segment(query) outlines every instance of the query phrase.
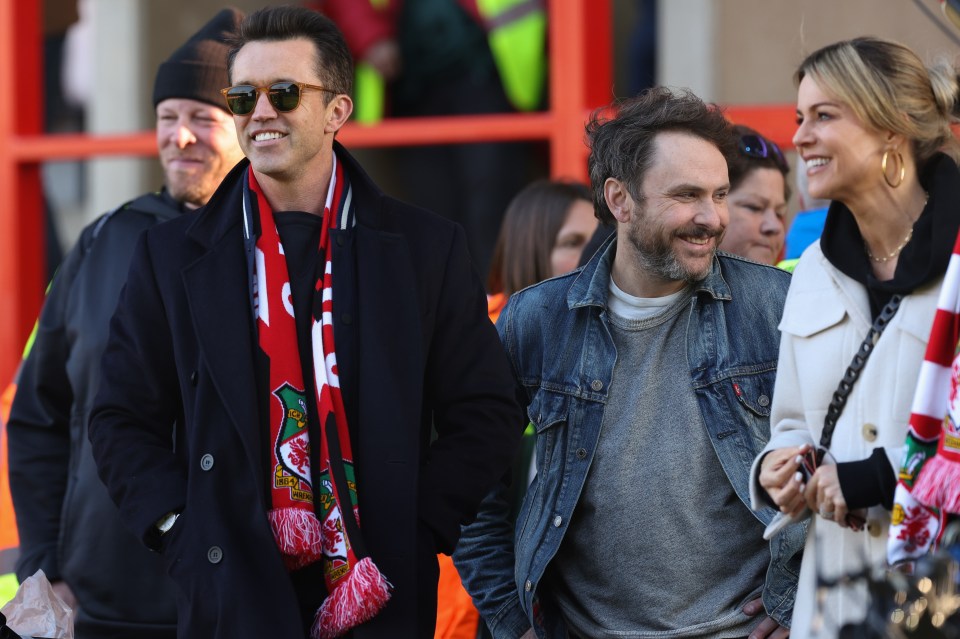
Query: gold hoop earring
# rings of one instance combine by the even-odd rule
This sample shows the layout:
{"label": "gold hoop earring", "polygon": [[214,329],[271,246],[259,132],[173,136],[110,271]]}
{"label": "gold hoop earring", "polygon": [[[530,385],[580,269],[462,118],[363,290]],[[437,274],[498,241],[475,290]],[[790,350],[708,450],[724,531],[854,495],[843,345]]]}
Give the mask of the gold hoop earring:
{"label": "gold hoop earring", "polygon": [[890,150],[886,150],[883,155],[881,164],[881,168],[884,180],[892,188],[898,188],[905,178],[905,166],[902,154],[898,151],[894,150],[900,168],[899,173],[899,178],[897,182],[893,183],[888,176],[887,171],[888,158],[891,152]]}

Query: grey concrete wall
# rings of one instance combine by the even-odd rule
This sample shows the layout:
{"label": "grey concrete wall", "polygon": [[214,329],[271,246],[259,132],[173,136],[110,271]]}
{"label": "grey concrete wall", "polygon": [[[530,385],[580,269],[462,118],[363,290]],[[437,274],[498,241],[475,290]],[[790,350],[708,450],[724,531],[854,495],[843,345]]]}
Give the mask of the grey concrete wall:
{"label": "grey concrete wall", "polygon": [[[928,63],[941,54],[953,59],[960,51],[960,31],[942,16],[936,0],[921,0],[950,35],[946,34],[923,13],[913,0],[660,0],[661,34],[668,36],[660,42],[662,83],[689,87],[705,75],[710,78],[705,97],[727,104],[794,102],[795,94],[792,74],[805,55],[828,43],[863,35],[871,35],[896,40],[912,48]],[[703,40],[709,40],[710,46],[703,47]]]}

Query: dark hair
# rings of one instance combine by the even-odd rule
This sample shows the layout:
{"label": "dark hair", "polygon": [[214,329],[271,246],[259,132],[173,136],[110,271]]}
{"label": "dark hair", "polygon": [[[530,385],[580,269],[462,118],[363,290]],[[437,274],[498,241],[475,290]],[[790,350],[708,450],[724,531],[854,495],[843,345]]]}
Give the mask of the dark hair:
{"label": "dark hair", "polygon": [[606,203],[604,195],[604,184],[609,177],[622,181],[636,202],[643,200],[640,187],[653,155],[655,138],[660,133],[668,131],[684,132],[701,138],[715,145],[728,161],[735,151],[730,133],[730,125],[716,105],[708,105],[688,90],[674,90],[664,87],[654,87],[644,91],[638,96],[617,105],[617,115],[611,119],[606,119],[600,110],[594,113],[586,127],[588,143],[591,149],[588,162],[593,198],[598,218],[605,224],[614,224],[615,220]]}
{"label": "dark hair", "polygon": [[[353,85],[353,60],[342,33],[330,19],[316,11],[302,7],[288,6],[264,7],[249,15],[240,23],[236,36],[229,40],[230,48],[227,60],[231,81],[234,61],[241,48],[249,42],[260,41],[283,41],[300,38],[308,39],[314,43],[317,54],[316,71],[324,87],[341,94],[352,94]],[[324,93],[326,104],[334,97],[332,93]]]}
{"label": "dark hair", "polygon": [[577,182],[538,180],[527,186],[514,197],[507,207],[494,250],[487,283],[489,292],[510,294],[550,277],[551,273],[550,257],[558,234],[566,219],[572,205],[578,200],[592,201],[590,189],[584,184]]}
{"label": "dark hair", "polygon": [[[733,125],[731,129],[732,139],[737,148],[737,152],[728,159],[728,168],[731,192],[736,190],[746,177],[754,170],[765,168],[777,170],[784,176],[784,198],[789,201],[791,191],[787,179],[789,172],[789,167],[781,151],[777,145],[753,129],[743,125]],[[747,153],[744,149],[743,140],[753,137],[761,140],[767,153],[766,157]]]}
{"label": "dark hair", "polygon": [[871,37],[861,37],[825,46],[809,55],[794,74],[798,85],[808,74],[824,92],[848,106],[865,125],[879,131],[891,131],[902,135],[910,141],[920,167],[938,151],[944,151],[960,164],[960,144],[952,134],[951,125],[957,122],[956,112],[958,105],[958,80],[955,68],[943,59],[928,68],[910,48],[895,42]]}

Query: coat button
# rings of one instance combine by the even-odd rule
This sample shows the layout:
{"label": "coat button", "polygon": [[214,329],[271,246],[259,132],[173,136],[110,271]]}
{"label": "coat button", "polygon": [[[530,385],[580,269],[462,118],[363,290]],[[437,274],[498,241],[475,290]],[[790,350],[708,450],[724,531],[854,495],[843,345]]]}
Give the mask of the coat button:
{"label": "coat button", "polygon": [[189,379],[190,383],[192,386],[196,386],[198,382],[198,372],[199,371],[195,370],[191,372]]}
{"label": "coat button", "polygon": [[878,436],[878,430],[876,426],[869,423],[863,424],[862,432],[863,438],[868,442],[875,442]]}
{"label": "coat button", "polygon": [[558,515],[554,518],[553,523],[554,527],[559,527],[562,525],[562,521],[563,521],[561,516]]}
{"label": "coat button", "polygon": [[594,380],[591,384],[591,388],[595,391],[600,391],[603,387],[603,382],[599,380]]}
{"label": "coat button", "polygon": [[213,455],[208,453],[202,456],[200,462],[201,469],[204,471],[208,471],[212,469],[214,465],[214,459]]}
{"label": "coat button", "polygon": [[348,325],[352,324],[352,315],[348,313],[343,313],[341,316],[341,320],[344,324]]}
{"label": "coat button", "polygon": [[586,458],[587,456],[587,452],[585,448],[579,448],[576,452],[577,457],[582,460]]}
{"label": "coat button", "polygon": [[208,561],[213,564],[217,564],[221,562],[223,557],[222,549],[218,546],[213,546],[208,549],[207,557]]}
{"label": "coat button", "polygon": [[764,395],[760,395],[757,401],[759,405],[763,407],[767,407],[770,403],[770,400],[768,396]]}
{"label": "coat button", "polygon": [[532,589],[532,583],[530,580],[526,580],[526,581],[524,585],[524,590],[529,593]]}
{"label": "coat button", "polygon": [[343,236],[339,234],[336,238],[336,240],[337,246],[341,246],[340,247],[344,246],[345,240]]}
{"label": "coat button", "polygon": [[878,521],[874,520],[869,520],[866,527],[869,534],[873,537],[880,537],[882,533],[882,526]]}

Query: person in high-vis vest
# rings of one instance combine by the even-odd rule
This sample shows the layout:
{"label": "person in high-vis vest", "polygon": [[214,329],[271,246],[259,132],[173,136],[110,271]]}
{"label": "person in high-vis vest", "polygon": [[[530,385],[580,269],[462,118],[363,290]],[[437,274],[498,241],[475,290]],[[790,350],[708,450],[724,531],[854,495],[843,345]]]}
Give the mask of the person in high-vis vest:
{"label": "person in high-vis vest", "polygon": [[[483,29],[507,98],[517,111],[532,111],[539,107],[543,96],[546,74],[546,14],[543,0],[458,0],[459,7]],[[318,0],[311,3],[317,8],[326,12],[340,26],[358,62],[356,92],[360,105],[355,117],[358,122],[374,123],[383,117],[384,107],[383,81],[393,81],[400,71],[399,50],[396,44],[396,28],[403,6],[402,0]]]}
{"label": "person in high-vis vest", "polygon": [[[358,123],[374,123],[384,116],[403,117],[486,114],[537,110],[543,103],[546,73],[546,12],[543,0],[416,0],[307,0],[307,4],[324,12],[339,25],[357,62],[355,93]],[[530,145],[523,143],[488,143],[398,149],[399,160],[395,164],[404,198],[413,203],[438,212],[466,227],[470,253],[479,272],[487,271],[503,212],[513,195],[543,172]]]}

